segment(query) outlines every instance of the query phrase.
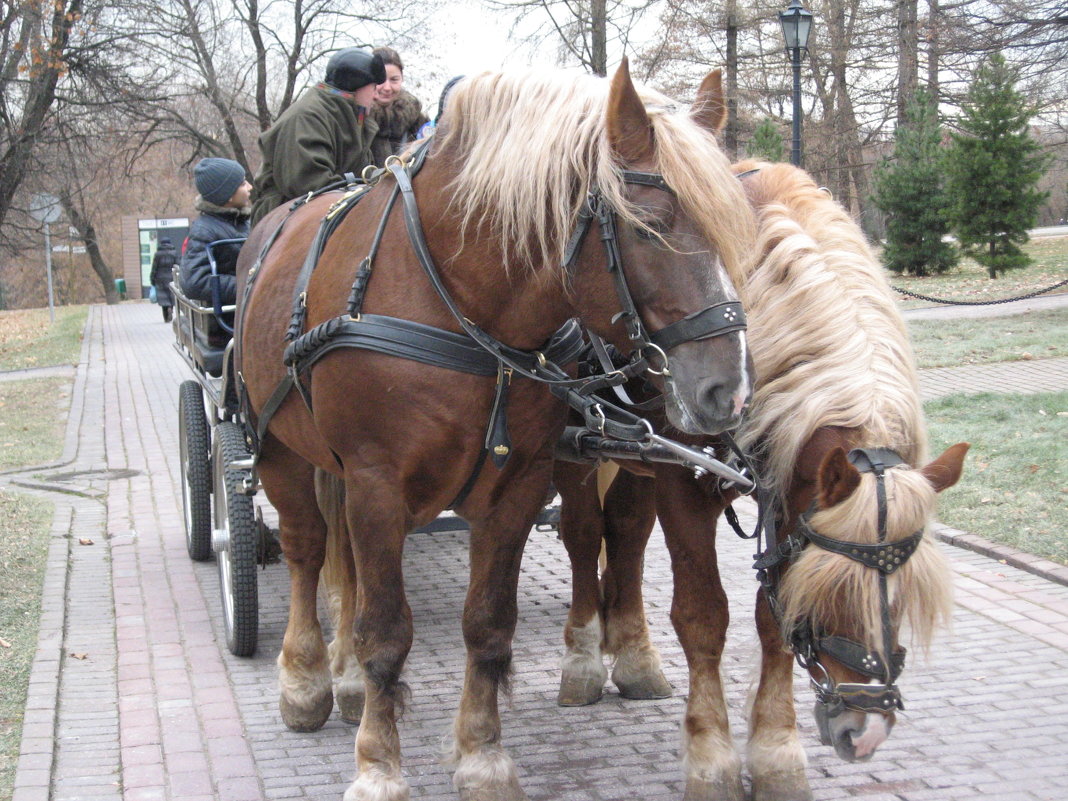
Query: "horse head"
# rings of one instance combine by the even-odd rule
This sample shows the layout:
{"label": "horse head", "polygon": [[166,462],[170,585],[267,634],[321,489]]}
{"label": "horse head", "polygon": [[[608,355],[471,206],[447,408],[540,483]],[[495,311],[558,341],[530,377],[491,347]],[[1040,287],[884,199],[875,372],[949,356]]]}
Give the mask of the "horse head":
{"label": "horse head", "polygon": [[[676,428],[691,433],[717,433],[737,425],[751,393],[752,372],[745,340],[745,320],[733,279],[740,277],[754,223],[727,160],[708,133],[708,109],[723,103],[718,71],[704,81],[693,112],[678,111],[668,99],[634,87],[625,58],[611,81],[605,114],[604,138],[608,147],[593,175],[579,225],[593,217],[601,223],[601,240],[577,234],[567,258],[569,290],[578,314],[589,327],[627,353],[636,351],[649,360],[651,379],[664,393],[668,419]],[[609,249],[608,275],[604,271],[604,246]],[[616,280],[616,292],[611,291],[609,276]]]}
{"label": "horse head", "polygon": [[957,482],[968,445],[959,442],[920,470],[904,464],[894,451],[878,448],[846,450],[838,445],[827,451],[818,467],[815,498],[808,513],[801,515],[792,543],[800,551],[783,578],[778,592],[784,635],[809,673],[818,699],[815,711],[822,741],[847,761],[867,760],[888,736],[895,721],[895,711],[905,708],[895,682],[904,666],[905,648],[898,643],[901,624],[907,619],[914,640],[926,647],[937,624],[947,622],[951,611],[950,578],[943,556],[924,530],[935,508],[936,494]]}

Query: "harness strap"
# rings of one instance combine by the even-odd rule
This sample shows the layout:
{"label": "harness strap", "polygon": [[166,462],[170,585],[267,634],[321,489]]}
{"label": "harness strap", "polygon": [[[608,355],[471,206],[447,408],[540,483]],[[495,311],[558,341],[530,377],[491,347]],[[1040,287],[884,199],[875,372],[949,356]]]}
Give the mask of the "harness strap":
{"label": "harness strap", "polygon": [[354,280],[348,301],[348,313],[350,317],[357,317],[361,312],[367,285],[370,279],[374,264],[374,260],[380,246],[392,209],[399,194],[399,188],[395,185],[380,220],[368,254],[360,264]]}
{"label": "harness strap", "polygon": [[[875,569],[884,575],[891,575],[903,565],[919,546],[923,536],[922,529],[906,538],[887,544],[882,536],[878,544],[863,544],[826,537],[813,530],[808,520],[808,515],[802,515],[799,524],[799,533],[802,539],[810,541],[821,548],[847,557],[867,567]],[[885,525],[881,530],[885,532]]]}
{"label": "harness strap", "polygon": [[741,303],[737,301],[727,301],[712,305],[668,325],[652,334],[649,340],[665,352],[684,342],[701,340],[746,329],[746,317]]}
{"label": "harness strap", "polygon": [[820,636],[815,638],[814,643],[818,649],[834,657],[837,661],[859,673],[878,679],[886,679],[888,675],[891,682],[899,676],[904,667],[907,650],[901,647],[890,653],[890,665],[886,665],[880,653],[869,650],[855,641],[839,636]]}
{"label": "harness strap", "polygon": [[285,336],[287,341],[294,341],[303,331],[306,315],[306,290],[312,274],[330,237],[351,210],[370,189],[370,185],[360,185],[333,204],[321,221],[315,237],[309,249],[294,285],[291,318],[289,327]]}

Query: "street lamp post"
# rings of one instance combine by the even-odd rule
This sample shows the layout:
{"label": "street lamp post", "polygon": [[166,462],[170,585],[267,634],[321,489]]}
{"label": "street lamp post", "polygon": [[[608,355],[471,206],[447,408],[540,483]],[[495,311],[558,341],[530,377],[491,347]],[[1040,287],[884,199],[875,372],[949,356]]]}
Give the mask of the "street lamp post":
{"label": "street lamp post", "polygon": [[792,0],[787,10],[779,13],[780,20],[787,52],[791,58],[793,73],[793,128],[791,152],[791,163],[796,166],[801,166],[801,130],[802,122],[800,76],[802,51],[806,50],[813,19],[813,14],[801,6],[800,0]]}

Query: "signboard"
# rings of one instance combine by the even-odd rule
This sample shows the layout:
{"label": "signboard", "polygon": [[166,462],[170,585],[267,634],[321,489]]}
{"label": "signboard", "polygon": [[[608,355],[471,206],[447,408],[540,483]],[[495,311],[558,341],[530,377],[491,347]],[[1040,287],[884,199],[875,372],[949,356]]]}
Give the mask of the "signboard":
{"label": "signboard", "polygon": [[58,198],[52,195],[44,193],[40,193],[33,196],[30,203],[29,212],[32,217],[39,222],[49,224],[57,222],[62,216],[63,211]]}

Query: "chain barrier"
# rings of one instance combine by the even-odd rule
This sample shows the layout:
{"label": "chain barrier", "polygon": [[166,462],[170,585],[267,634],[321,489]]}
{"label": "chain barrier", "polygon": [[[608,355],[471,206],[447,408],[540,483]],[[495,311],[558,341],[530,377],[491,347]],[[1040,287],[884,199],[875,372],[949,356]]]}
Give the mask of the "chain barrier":
{"label": "chain barrier", "polygon": [[1053,285],[1016,297],[996,300],[970,301],[935,298],[891,285],[893,290],[902,294],[921,300],[949,305],[973,306],[994,305],[1029,299],[1059,288],[1068,284],[1068,279]]}

